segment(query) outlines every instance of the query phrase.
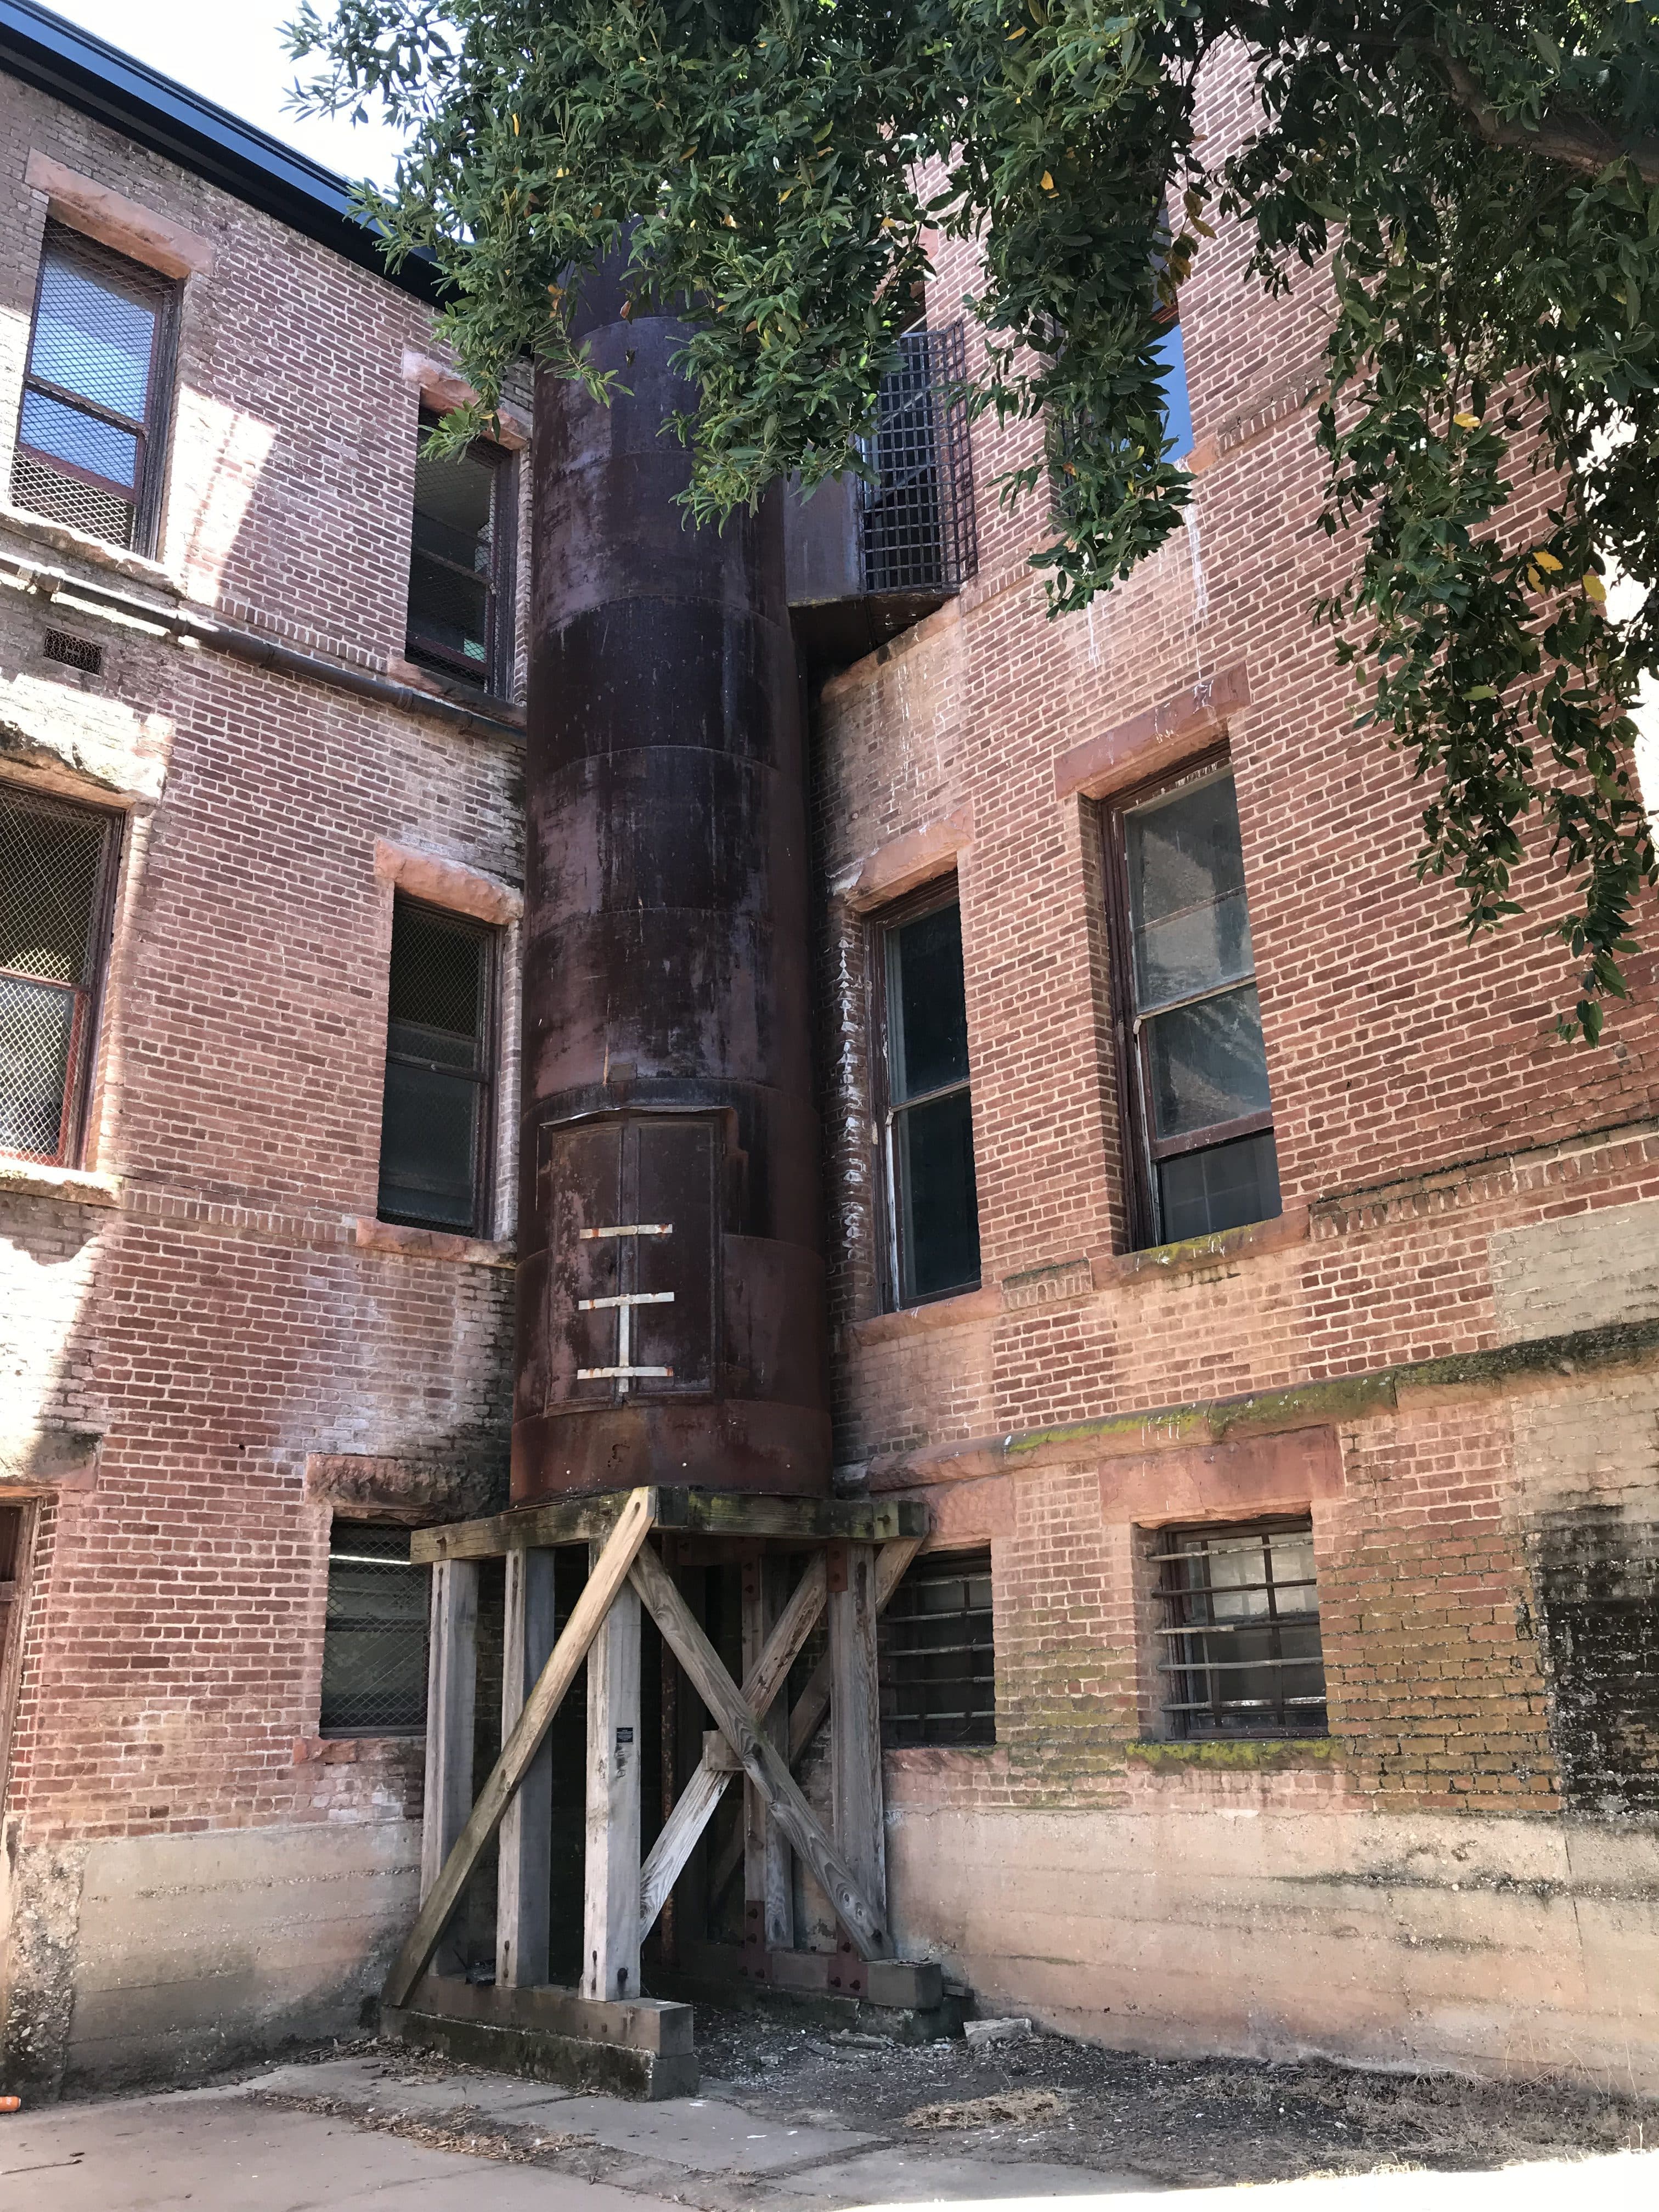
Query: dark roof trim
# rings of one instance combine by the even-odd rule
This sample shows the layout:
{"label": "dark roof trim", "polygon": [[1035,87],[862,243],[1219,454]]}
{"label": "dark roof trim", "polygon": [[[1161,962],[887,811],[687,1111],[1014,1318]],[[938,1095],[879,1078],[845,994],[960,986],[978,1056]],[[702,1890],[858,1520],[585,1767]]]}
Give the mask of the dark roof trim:
{"label": "dark roof trim", "polygon": [[258,129],[29,0],[0,0],[0,68],[123,134],[411,294],[429,301],[438,297],[438,279],[429,260],[413,257],[394,272],[386,269],[375,234],[352,212],[347,181]]}

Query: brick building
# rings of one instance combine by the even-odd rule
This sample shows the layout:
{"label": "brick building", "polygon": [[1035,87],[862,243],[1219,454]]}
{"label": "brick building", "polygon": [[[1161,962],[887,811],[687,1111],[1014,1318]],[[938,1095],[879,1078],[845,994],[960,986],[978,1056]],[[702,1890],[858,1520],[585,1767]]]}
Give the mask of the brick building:
{"label": "brick building", "polygon": [[[943,1958],[982,1998],[1110,2043],[1583,2075],[1659,2090],[1659,1138],[1652,958],[1602,1048],[1568,1052],[1553,1035],[1569,970],[1534,926],[1466,948],[1451,890],[1413,879],[1420,793],[1368,738],[1309,611],[1344,554],[1315,532],[1318,288],[1268,304],[1242,289],[1243,243],[1224,232],[1183,287],[1171,420],[1183,376],[1198,483],[1187,531],[1086,615],[1049,623],[1027,559],[1040,519],[997,507],[1005,434],[956,420],[936,380],[972,269],[948,250],[878,434],[881,495],[792,519],[792,592],[811,695],[817,1034],[837,1486],[926,1501],[933,1535],[889,1608],[883,1655],[890,1909],[909,1948]],[[419,271],[383,277],[326,177],[114,55],[14,3],[1,52],[9,228],[0,356],[0,889],[6,1368],[0,1442],[5,2068],[20,2081],[87,2082],[356,2024],[414,1909],[420,1848],[424,1616],[406,1531],[493,1504],[506,1482],[527,488],[512,445],[441,469],[420,459],[421,418],[454,403]],[[1217,72],[1211,135],[1245,126],[1244,88]]]}

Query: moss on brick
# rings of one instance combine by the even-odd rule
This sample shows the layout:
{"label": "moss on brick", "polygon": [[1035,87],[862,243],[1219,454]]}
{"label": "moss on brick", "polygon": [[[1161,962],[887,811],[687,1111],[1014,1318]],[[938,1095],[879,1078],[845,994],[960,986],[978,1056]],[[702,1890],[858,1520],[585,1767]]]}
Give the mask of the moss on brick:
{"label": "moss on brick", "polygon": [[1209,1741],[1134,1741],[1125,1747],[1128,1763],[1162,1772],[1194,1769],[1232,1772],[1261,1772],[1334,1765],[1340,1759],[1340,1746],[1330,1738]]}

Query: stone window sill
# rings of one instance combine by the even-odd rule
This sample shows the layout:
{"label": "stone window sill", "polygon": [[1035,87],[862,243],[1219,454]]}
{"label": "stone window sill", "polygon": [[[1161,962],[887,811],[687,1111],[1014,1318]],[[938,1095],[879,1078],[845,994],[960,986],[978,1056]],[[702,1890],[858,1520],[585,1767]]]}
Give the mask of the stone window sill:
{"label": "stone window sill", "polygon": [[294,1765],[337,1764],[351,1765],[415,1757],[424,1758],[424,1737],[410,1734],[356,1737],[326,1738],[316,1735],[296,1740],[294,1746]]}
{"label": "stone window sill", "polygon": [[1340,1746],[1334,1739],[1325,1737],[1309,1739],[1264,1739],[1231,1741],[1133,1741],[1125,1747],[1128,1764],[1158,1771],[1206,1771],[1213,1772],[1255,1773],[1303,1768],[1328,1768],[1341,1764]]}
{"label": "stone window sill", "polygon": [[447,1232],[384,1222],[372,1217],[356,1217],[354,1224],[356,1248],[383,1254],[476,1266],[509,1267],[515,1264],[515,1248],[511,1242],[471,1238]]}
{"label": "stone window sill", "polygon": [[992,1285],[889,1313],[877,1315],[849,1325],[845,1333],[851,1343],[861,1348],[991,1319],[1000,1312],[1002,1302],[1000,1288]]}
{"label": "stone window sill", "polygon": [[5,501],[0,501],[0,526],[60,556],[136,584],[144,585],[177,601],[185,596],[178,581],[161,562],[120,547],[70,526],[59,524]]}
{"label": "stone window sill", "polygon": [[119,1206],[121,1186],[118,1178],[106,1174],[52,1166],[24,1160],[0,1158],[0,1195],[13,1194],[36,1196],[111,1210]]}
{"label": "stone window sill", "polygon": [[1226,1265],[1257,1255],[1279,1250],[1305,1241],[1310,1234],[1310,1215],[1306,1208],[1295,1208],[1273,1219],[1204,1237],[1124,1254],[1093,1255],[1091,1265],[1097,1290],[1129,1284],[1139,1280]]}

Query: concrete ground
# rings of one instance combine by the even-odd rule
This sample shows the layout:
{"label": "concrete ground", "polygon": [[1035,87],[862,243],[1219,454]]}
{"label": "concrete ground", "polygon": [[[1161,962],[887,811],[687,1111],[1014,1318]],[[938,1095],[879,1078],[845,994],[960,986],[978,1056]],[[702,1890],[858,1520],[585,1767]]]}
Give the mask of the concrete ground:
{"label": "concrete ground", "polygon": [[[263,2069],[232,2084],[58,2106],[0,2118],[0,2212],[665,2212],[672,2205],[707,2212],[863,2212],[900,2204],[994,2204],[1008,2212],[1064,2197],[1079,2207],[1109,2197],[1114,2212],[1174,2196],[1186,2207],[1242,2206],[1236,2187],[1172,2188],[1135,2172],[1022,2158],[1018,2146],[970,2152],[831,2118],[770,2116],[740,2089],[714,2082],[699,2097],[645,2106],[373,2052]],[[1441,2173],[1420,2169],[1304,2179],[1254,2188],[1249,2203],[1261,2212],[1653,2212],[1659,2204],[1659,2152],[1635,2151]]]}

